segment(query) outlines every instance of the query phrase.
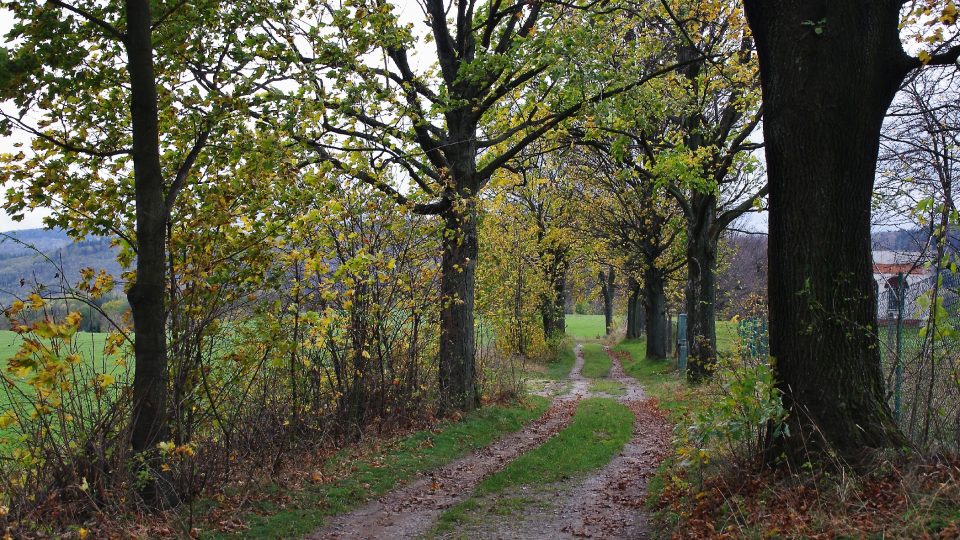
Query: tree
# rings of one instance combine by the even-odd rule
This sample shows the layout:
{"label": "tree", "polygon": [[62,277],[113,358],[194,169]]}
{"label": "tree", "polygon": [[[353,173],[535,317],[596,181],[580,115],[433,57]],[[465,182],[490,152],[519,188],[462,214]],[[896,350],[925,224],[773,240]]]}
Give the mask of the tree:
{"label": "tree", "polygon": [[[871,449],[901,447],[905,442],[885,402],[876,333],[876,304],[870,252],[870,204],[873,191],[881,129],[887,109],[905,77],[925,64],[949,65],[957,63],[960,47],[945,48],[941,36],[932,35],[933,51],[914,58],[905,53],[900,37],[902,1],[880,0],[867,4],[854,0],[824,2],[805,0],[744,0],[759,55],[764,114],[764,132],[770,189],[769,268],[770,344],[777,384],[789,415],[790,435],[771,445],[771,455],[807,460],[808,450],[832,450],[853,461]],[[933,4],[909,5],[904,30],[935,27],[915,24],[921,19],[956,23],[956,10],[932,13]]]}
{"label": "tree", "polygon": [[690,348],[689,377],[695,381],[707,376],[716,356],[716,284],[717,246],[723,232],[738,218],[756,209],[767,193],[752,152],[763,146],[750,139],[761,120],[756,59],[751,39],[739,3],[728,0],[692,1],[688,0],[662,1],[646,23],[662,38],[666,50],[681,67],[652,93],[630,92],[595,107],[605,113],[592,125],[585,125],[580,139],[603,141],[616,160],[629,156],[627,166],[657,183],[675,199],[685,219],[687,277],[685,291],[687,318],[687,338]]}
{"label": "tree", "polygon": [[646,312],[644,300],[642,284],[636,278],[631,275],[628,281],[628,286],[630,293],[627,302],[627,314],[626,331],[625,335],[626,339],[638,339],[642,336],[646,326]]}
{"label": "tree", "polygon": [[[444,221],[441,290],[444,299],[440,317],[439,384],[442,410],[470,410],[479,403],[476,388],[474,299],[478,251],[476,198],[495,173],[511,163],[524,149],[587,107],[672,70],[673,66],[648,61],[640,54],[625,57],[634,76],[625,81],[618,73],[596,69],[593,55],[623,54],[620,49],[627,26],[612,24],[624,15],[617,11],[593,12],[560,2],[478,2],[471,0],[455,4],[427,0],[422,4],[426,28],[401,23],[391,3],[379,0],[368,5],[336,8],[322,2],[306,8],[299,19],[279,22],[273,34],[288,64],[282,68],[299,82],[298,90],[286,96],[289,109],[286,125],[293,127],[293,136],[313,152],[317,160],[384,191],[416,214],[436,215]],[[655,50],[657,43],[635,36],[632,51]],[[429,59],[411,60],[418,43],[431,43]],[[610,28],[606,35],[595,31],[596,25]],[[397,178],[407,182],[409,190],[397,186]],[[279,87],[274,94],[286,95]]]}
{"label": "tree", "polygon": [[[757,82],[756,59],[751,38],[738,2],[719,0],[706,2],[661,2],[672,33],[672,42],[677,59],[701,58],[682,67],[671,136],[663,137],[667,145],[656,156],[661,168],[674,168],[676,172],[667,189],[680,205],[686,220],[687,278],[685,293],[689,353],[688,376],[695,381],[707,376],[716,356],[717,247],[722,234],[735,220],[756,207],[767,191],[750,153],[763,146],[749,139],[761,120]],[[714,57],[705,56],[700,51],[711,51]]]}
{"label": "tree", "polygon": [[[128,0],[124,2],[52,1],[42,4],[13,2],[4,4],[18,19],[10,34],[16,45],[3,51],[0,84],[3,97],[14,101],[19,113],[4,113],[3,130],[20,129],[33,138],[32,149],[9,157],[4,181],[11,183],[5,207],[15,217],[27,207],[48,206],[54,210],[46,224],[65,228],[76,237],[92,234],[116,236],[125,248],[121,256],[128,265],[136,257],[135,276],[127,292],[133,318],[135,366],[130,436],[131,448],[150,466],[158,443],[168,438],[167,245],[173,212],[213,134],[224,132],[232,105],[215,99],[203,78],[232,77],[231,86],[239,93],[248,88],[242,55],[254,40],[237,36],[236,29],[266,11],[266,6],[252,5],[221,11],[217,2],[175,3]],[[142,494],[150,502],[160,502],[157,482],[148,482]]]}
{"label": "tree", "polygon": [[566,152],[555,151],[549,154],[528,152],[524,161],[519,166],[521,182],[511,188],[512,196],[523,208],[534,226],[536,237],[536,249],[539,271],[547,286],[539,295],[539,306],[544,334],[547,340],[561,339],[565,334],[565,308],[567,296],[567,275],[571,264],[576,243],[575,231],[579,207],[574,199],[575,191],[567,162],[569,158]]}

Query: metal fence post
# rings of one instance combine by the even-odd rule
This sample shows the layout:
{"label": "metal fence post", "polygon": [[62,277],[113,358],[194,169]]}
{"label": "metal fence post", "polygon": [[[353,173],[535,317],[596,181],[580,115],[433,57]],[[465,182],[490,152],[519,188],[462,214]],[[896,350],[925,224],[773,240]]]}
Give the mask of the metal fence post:
{"label": "metal fence post", "polygon": [[894,410],[895,418],[898,424],[901,418],[902,402],[901,390],[903,374],[902,361],[902,348],[903,328],[906,290],[905,275],[902,272],[898,273],[897,290],[898,300],[896,335],[895,369]]}
{"label": "metal fence post", "polygon": [[678,329],[677,333],[678,355],[678,369],[681,374],[685,374],[687,367],[687,349],[686,334],[687,314],[682,313],[678,315]]}

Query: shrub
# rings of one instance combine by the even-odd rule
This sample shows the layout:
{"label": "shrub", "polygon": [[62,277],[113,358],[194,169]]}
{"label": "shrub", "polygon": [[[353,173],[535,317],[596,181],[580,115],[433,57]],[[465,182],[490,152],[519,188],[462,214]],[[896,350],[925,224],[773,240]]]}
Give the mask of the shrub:
{"label": "shrub", "polygon": [[718,361],[712,381],[704,388],[698,404],[690,412],[689,422],[678,425],[675,435],[678,463],[685,469],[702,474],[702,467],[710,463],[711,459],[720,456],[732,459],[738,466],[755,464],[770,436],[778,436],[787,429],[785,424],[786,412],[783,408],[779,391],[775,388],[772,371],[767,363],[744,361],[734,356],[724,356]]}

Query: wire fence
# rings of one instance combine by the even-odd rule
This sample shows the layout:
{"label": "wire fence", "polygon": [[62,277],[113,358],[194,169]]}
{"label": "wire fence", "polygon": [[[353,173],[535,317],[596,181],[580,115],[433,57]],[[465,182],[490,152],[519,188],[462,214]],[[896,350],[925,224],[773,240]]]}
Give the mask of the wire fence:
{"label": "wire fence", "polygon": [[[904,433],[917,448],[934,451],[960,449],[960,293],[952,279],[930,279],[910,285],[908,279],[901,275],[878,292],[878,346],[880,351],[887,399],[890,409]],[[738,321],[739,355],[746,362],[765,361],[769,356],[768,322],[764,317],[749,317]]]}
{"label": "wire fence", "polygon": [[912,284],[902,273],[878,293],[878,339],[882,357],[888,402],[902,430],[915,445],[932,450],[960,448],[960,314],[957,291],[949,275]]}
{"label": "wire fence", "polygon": [[742,358],[754,361],[766,361],[769,357],[768,321],[764,318],[758,317],[747,317],[739,321],[737,330],[740,346],[739,352]]}

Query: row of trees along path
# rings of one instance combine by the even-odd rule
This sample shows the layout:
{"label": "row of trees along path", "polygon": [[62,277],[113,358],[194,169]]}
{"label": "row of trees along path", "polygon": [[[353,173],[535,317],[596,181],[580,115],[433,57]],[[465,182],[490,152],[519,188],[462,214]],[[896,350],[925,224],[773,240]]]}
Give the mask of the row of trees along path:
{"label": "row of trees along path", "polygon": [[[438,372],[439,402],[445,412],[477,407],[474,322],[475,270],[478,256],[476,199],[495,173],[509,167],[524,150],[584,112],[664,76],[696,94],[714,90],[700,86],[701,70],[736,65],[738,56],[757,52],[762,100],[747,107],[719,107],[716,116],[682,108],[673,120],[685,149],[708,156],[695,176],[715,182],[709,190],[669,182],[669,191],[685,218],[692,378],[702,377],[715,352],[713,264],[719,231],[754,202],[751,196],[722,211],[714,187],[738,176],[735,155],[758,147],[748,137],[762,121],[769,185],[754,195],[770,194],[770,338],[776,380],[790,415],[790,434],[769,444],[771,458],[784,454],[806,463],[811,449],[829,450],[855,462],[868,450],[903,447],[905,441],[885,404],[876,335],[875,295],[870,266],[870,212],[881,127],[885,113],[904,80],[924,67],[956,65],[960,51],[932,29],[956,25],[956,7],[894,1],[743,0],[750,31],[720,38],[729,27],[717,13],[739,14],[739,3],[716,2],[677,7],[667,1],[644,7],[664,9],[653,18],[637,4],[616,14],[571,8],[563,3],[525,2],[483,9],[465,1],[452,10],[441,0],[423,1],[435,73],[410,60],[414,38],[388,7],[376,17],[329,17],[325,6],[306,5],[292,25],[287,3],[258,2],[152,12],[155,2],[135,0],[98,5],[59,1],[13,4],[18,29],[25,56],[4,63],[15,76],[4,78],[3,96],[16,102],[25,114],[5,116],[5,128],[16,126],[37,137],[42,152],[16,159],[10,174],[28,194],[5,204],[14,213],[36,205],[58,208],[50,222],[83,233],[121,237],[137,258],[136,275],[128,296],[132,310],[136,365],[132,396],[130,446],[142,457],[168,438],[167,302],[165,272],[168,236],[185,186],[196,179],[199,160],[215,171],[231,159],[225,149],[243,140],[251,120],[284,142],[259,149],[299,147],[303,166],[316,165],[377,188],[417,214],[438,215],[442,221]],[[70,210],[88,207],[92,171],[120,169],[132,166],[132,196],[108,198],[117,221]],[[651,35],[629,31],[621,42],[581,31],[599,18],[637,15]],[[753,80],[727,73],[739,85],[722,91],[722,102],[749,102]],[[379,173],[398,166],[416,187],[416,196],[402,193]],[[63,110],[54,127],[27,125],[31,109]],[[915,29],[930,29],[919,55],[905,53],[903,39]],[[691,9],[718,23],[720,32],[689,31]],[[367,114],[369,102],[387,103],[402,122],[385,122]],[[126,109],[109,99],[74,102],[77,95],[105,95],[119,86]],[[587,145],[601,138],[587,125],[566,132]],[[144,499],[156,499],[155,482],[145,482]],[[638,141],[657,141],[657,133],[643,131]],[[93,49],[97,58],[62,53]],[[177,94],[184,85],[197,88],[195,93]],[[88,87],[77,88],[80,70]]]}

